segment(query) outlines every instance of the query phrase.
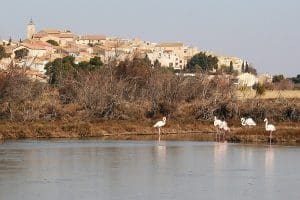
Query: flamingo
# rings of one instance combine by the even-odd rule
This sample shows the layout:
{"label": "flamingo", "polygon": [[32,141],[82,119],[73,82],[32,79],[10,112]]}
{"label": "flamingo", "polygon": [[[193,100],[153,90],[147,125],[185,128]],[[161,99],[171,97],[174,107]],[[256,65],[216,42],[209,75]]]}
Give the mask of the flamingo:
{"label": "flamingo", "polygon": [[256,126],[256,125],[255,121],[251,118],[244,119],[246,118],[241,118],[241,122],[243,126],[249,126],[247,127],[255,126]]}
{"label": "flamingo", "polygon": [[270,143],[271,145],[272,136],[272,132],[275,131],[276,131],[276,129],[274,125],[270,124],[268,124],[268,119],[266,118],[264,119],[265,125],[265,130],[270,132]]}
{"label": "flamingo", "polygon": [[219,135],[218,131],[220,128],[221,123],[222,125],[222,121],[216,118],[218,117],[214,116],[214,125],[217,129],[216,138],[217,141],[218,139],[218,133]]}
{"label": "flamingo", "polygon": [[154,126],[152,127],[157,128],[158,128],[159,138],[160,136],[160,131],[161,133],[160,129],[164,126],[166,125],[166,117],[163,117],[162,121],[160,121],[156,122]]}
{"label": "flamingo", "polygon": [[[246,118],[248,119],[242,118],[241,117],[241,122],[242,126],[248,126],[248,128],[256,126],[256,125],[255,121],[251,118]],[[256,143],[257,141],[257,133],[256,135]]]}
{"label": "flamingo", "polygon": [[224,141],[225,139],[225,133],[230,131],[230,127],[229,129],[228,125],[226,121],[222,121],[222,122],[219,127],[220,127],[221,130],[223,130],[223,137],[222,135]]}

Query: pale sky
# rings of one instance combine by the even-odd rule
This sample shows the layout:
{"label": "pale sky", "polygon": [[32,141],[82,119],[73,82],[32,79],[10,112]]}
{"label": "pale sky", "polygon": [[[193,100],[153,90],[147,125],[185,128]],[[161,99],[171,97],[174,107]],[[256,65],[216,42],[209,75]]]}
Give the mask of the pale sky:
{"label": "pale sky", "polygon": [[201,50],[209,50],[220,54],[237,56],[249,61],[258,69],[259,73],[284,74],[288,76],[293,76],[300,73],[300,0],[208,0],[204,1],[200,0],[94,0],[14,0],[14,1],[1,1],[0,18],[0,39],[7,39],[11,35],[14,39],[25,38],[26,25],[32,16],[38,30],[46,28],[69,29],[76,34],[104,34],[110,36],[118,36],[128,38],[139,38],[156,42],[166,41],[171,42],[181,41],[189,45],[197,47]]}

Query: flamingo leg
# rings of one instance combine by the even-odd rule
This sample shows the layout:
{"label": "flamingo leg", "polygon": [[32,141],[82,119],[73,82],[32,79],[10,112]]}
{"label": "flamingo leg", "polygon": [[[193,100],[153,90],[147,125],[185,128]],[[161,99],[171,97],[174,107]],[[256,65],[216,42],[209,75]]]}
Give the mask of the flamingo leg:
{"label": "flamingo leg", "polygon": [[159,137],[161,135],[161,131],[159,127],[158,129]]}
{"label": "flamingo leg", "polygon": [[223,131],[222,136],[222,137],[221,141],[224,142],[224,137],[225,131]]}
{"label": "flamingo leg", "polygon": [[257,133],[256,131],[256,144],[258,142]]}
{"label": "flamingo leg", "polygon": [[272,143],[272,131],[270,131],[270,146]]}

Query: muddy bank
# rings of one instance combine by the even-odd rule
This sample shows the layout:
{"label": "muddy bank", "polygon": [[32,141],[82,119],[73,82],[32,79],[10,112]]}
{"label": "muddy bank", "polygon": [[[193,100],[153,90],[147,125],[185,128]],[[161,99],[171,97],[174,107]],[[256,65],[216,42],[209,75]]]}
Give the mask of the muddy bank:
{"label": "muddy bank", "polygon": [[[98,137],[106,139],[135,140],[153,140],[157,139],[157,131],[152,127],[153,123],[152,121],[145,121],[141,122],[127,121],[112,121],[86,122],[78,121],[74,122],[64,121],[47,121],[24,123],[0,122],[0,140],[13,139],[28,139],[26,138],[37,139],[64,138],[83,138]],[[198,122],[184,123],[169,121],[166,127],[163,128],[163,134],[161,139],[166,140],[183,140],[206,141],[214,141],[216,132],[212,124],[213,123],[202,123]],[[238,124],[232,124],[230,133],[226,134],[226,140],[230,142],[247,143],[252,143],[256,142],[261,143],[269,142],[269,133],[264,130],[263,124],[253,128],[248,128],[242,127]],[[300,125],[297,123],[285,123],[283,124],[277,125],[277,130],[273,135],[272,141],[275,143],[300,143]]]}

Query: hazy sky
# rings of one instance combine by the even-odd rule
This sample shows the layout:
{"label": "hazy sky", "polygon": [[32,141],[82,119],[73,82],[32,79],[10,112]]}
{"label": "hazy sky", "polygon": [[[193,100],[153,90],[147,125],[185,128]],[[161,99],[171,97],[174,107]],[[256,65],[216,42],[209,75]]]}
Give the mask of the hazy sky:
{"label": "hazy sky", "polygon": [[90,0],[16,0],[1,2],[0,17],[0,40],[11,36],[16,39],[24,38],[26,25],[32,16],[38,30],[46,28],[68,29],[79,34],[103,34],[131,38],[139,38],[156,42],[167,41],[180,41],[197,47],[201,50],[210,50],[221,54],[237,56],[248,60],[257,68],[260,73],[282,73],[290,76],[300,74],[300,0],[208,0],[204,1],[199,0]]}

